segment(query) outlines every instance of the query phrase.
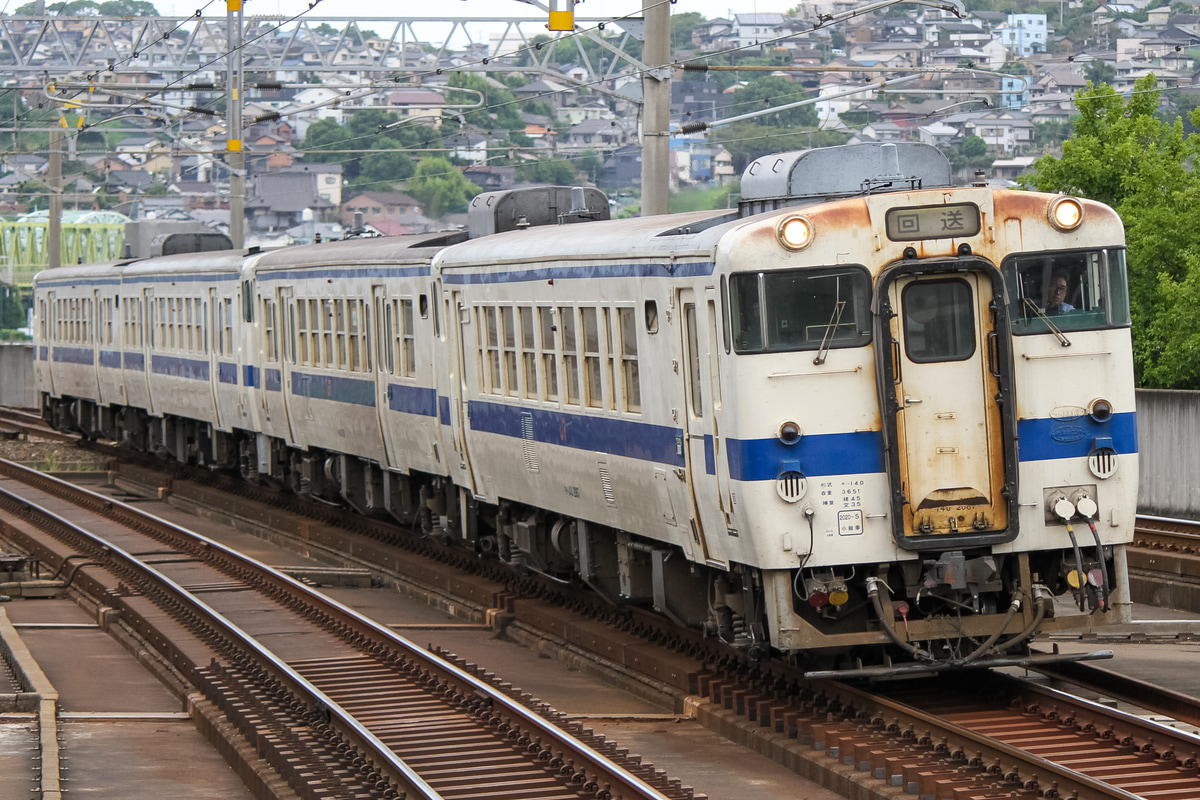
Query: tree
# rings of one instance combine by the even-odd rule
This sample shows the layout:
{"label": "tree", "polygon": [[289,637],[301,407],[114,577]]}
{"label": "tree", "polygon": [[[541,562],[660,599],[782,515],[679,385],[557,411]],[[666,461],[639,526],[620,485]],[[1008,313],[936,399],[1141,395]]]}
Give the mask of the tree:
{"label": "tree", "polygon": [[1138,80],[1127,102],[1107,85],[1089,85],[1075,96],[1080,113],[1072,137],[1063,143],[1061,159],[1048,156],[1039,159],[1023,184],[1041,191],[1059,191],[1099,200],[1117,209],[1126,227],[1135,370],[1141,385],[1158,388],[1200,388],[1200,347],[1195,335],[1200,327],[1200,229],[1194,222],[1194,210],[1200,203],[1200,180],[1190,165],[1200,153],[1200,134],[1185,135],[1181,119],[1169,124],[1156,117],[1160,97],[1153,74]]}
{"label": "tree", "polygon": [[[777,76],[760,76],[752,79],[744,86],[735,91],[730,115],[739,115],[804,100],[808,94],[802,86],[785,78]],[[759,118],[762,123],[783,126],[815,126],[819,120],[815,107],[810,105],[778,111]]]}
{"label": "tree", "polygon": [[1116,67],[1107,62],[1098,59],[1093,61],[1085,68],[1084,73],[1085,78],[1090,82],[1096,85],[1105,84],[1110,84],[1116,76]]}
{"label": "tree", "polygon": [[670,15],[671,45],[672,50],[692,48],[692,33],[699,26],[705,22],[705,18],[700,12],[685,12]]}
{"label": "tree", "polygon": [[555,185],[572,185],[577,183],[577,175],[579,168],[570,162],[563,160],[546,159],[517,165],[515,172],[518,180],[529,182],[544,183]]}
{"label": "tree", "polygon": [[593,149],[587,149],[581,156],[576,159],[575,163],[578,169],[586,173],[592,182],[596,182],[603,169],[603,159],[597,151]]}
{"label": "tree", "polygon": [[466,180],[461,171],[447,159],[439,157],[425,157],[419,162],[413,176],[406,182],[406,192],[421,203],[425,215],[435,219],[448,212],[463,210],[470,199],[481,191],[478,187]]}

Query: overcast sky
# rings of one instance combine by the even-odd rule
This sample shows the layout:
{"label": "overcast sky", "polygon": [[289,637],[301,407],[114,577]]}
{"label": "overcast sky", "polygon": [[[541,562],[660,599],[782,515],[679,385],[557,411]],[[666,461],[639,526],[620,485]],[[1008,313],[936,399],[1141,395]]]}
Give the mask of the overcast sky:
{"label": "overcast sky", "polygon": [[[537,7],[515,0],[443,0],[435,3],[399,2],[395,0],[321,0],[309,14],[319,17],[380,16],[428,16],[445,15],[457,17],[543,17],[543,13]],[[761,0],[741,0],[735,4],[727,0],[678,0],[671,8],[673,14],[694,11],[709,19],[728,16],[734,7],[738,13],[783,13],[800,0],[765,1]],[[575,16],[612,18],[640,11],[641,0],[586,0],[575,6]],[[308,5],[308,0],[246,0],[244,14],[290,15],[302,12]],[[195,7],[179,0],[159,0],[160,13],[188,14]],[[222,14],[224,7],[214,4],[205,10],[205,14]],[[170,4],[174,12],[162,6]]]}

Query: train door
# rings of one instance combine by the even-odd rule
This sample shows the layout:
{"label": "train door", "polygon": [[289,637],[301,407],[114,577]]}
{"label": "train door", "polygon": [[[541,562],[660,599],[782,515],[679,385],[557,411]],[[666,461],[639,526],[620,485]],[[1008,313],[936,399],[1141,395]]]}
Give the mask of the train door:
{"label": "train door", "polygon": [[388,298],[386,285],[373,285],[372,290],[374,313],[374,326],[371,333],[376,343],[375,375],[377,391],[376,404],[387,463],[394,466],[399,463],[396,457],[397,447],[391,401],[393,389],[391,378],[397,371],[395,342],[400,320],[396,318],[396,308]]}
{"label": "train door", "polygon": [[43,338],[44,346],[44,353],[38,353],[38,360],[39,368],[43,370],[44,385],[50,396],[54,397],[58,396],[54,388],[54,371],[52,367],[55,347],[59,338],[58,317],[58,309],[56,303],[56,293],[52,291],[47,291],[43,306],[41,323],[44,327],[45,334]]}
{"label": "train door", "polygon": [[902,491],[893,493],[893,527],[897,543],[908,549],[959,547],[1006,541],[1016,536],[1016,517],[1012,504],[1016,496],[1016,470],[1009,453],[1013,452],[1008,339],[998,273],[989,265],[967,270],[956,261],[954,271],[924,270],[920,275],[901,270],[883,281],[891,313],[878,316],[889,329],[879,339],[892,345],[878,348],[885,367],[884,385],[891,413],[884,422],[888,426],[890,479]]}
{"label": "train door", "polygon": [[278,288],[273,296],[268,292],[263,293],[259,300],[261,315],[260,335],[263,370],[261,382],[258,388],[262,412],[269,427],[268,432],[276,436],[286,436],[289,441],[294,441],[285,404],[283,376],[284,346],[281,324],[282,318],[280,309],[290,304],[292,290],[288,288]]}
{"label": "train door", "polygon": [[161,347],[163,342],[156,342],[161,333],[156,329],[160,319],[160,309],[156,308],[154,290],[147,287],[144,291],[144,312],[143,317],[144,331],[142,349],[142,378],[145,382],[146,395],[148,399],[147,408],[152,415],[160,417],[162,412],[158,412],[151,377],[153,373],[153,354],[156,343]]}
{"label": "train door", "polygon": [[218,429],[226,429],[221,416],[221,406],[218,389],[220,372],[222,325],[221,313],[222,301],[217,289],[211,287],[208,292],[208,306],[202,317],[205,334],[204,347],[208,356],[210,377],[209,388],[213,404],[213,428]]}
{"label": "train door", "polygon": [[469,457],[467,427],[469,420],[469,391],[466,381],[467,368],[466,353],[467,340],[470,334],[471,316],[461,292],[451,290],[449,300],[448,314],[445,324],[449,336],[448,351],[451,355],[450,359],[449,392],[452,444],[455,453],[458,457],[460,474],[456,480],[461,485],[468,487],[474,494],[475,486]]}
{"label": "train door", "polygon": [[704,306],[697,303],[693,289],[681,289],[678,297],[681,316],[682,348],[686,362],[683,370],[686,412],[680,416],[684,427],[687,486],[690,497],[690,513],[693,541],[698,545],[706,562],[727,568],[729,557],[724,543],[727,527],[716,500],[719,494],[715,452],[713,405],[713,378],[710,367],[710,323]]}

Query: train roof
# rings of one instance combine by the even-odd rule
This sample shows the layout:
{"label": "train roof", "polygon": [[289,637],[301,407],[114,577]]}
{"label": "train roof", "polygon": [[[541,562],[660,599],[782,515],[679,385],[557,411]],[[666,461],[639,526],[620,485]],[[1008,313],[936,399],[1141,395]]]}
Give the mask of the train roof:
{"label": "train roof", "polygon": [[730,226],[745,222],[738,217],[736,211],[718,210],[560,225],[549,225],[501,233],[469,241],[444,251],[436,260],[442,269],[504,263],[541,261],[552,258],[588,260],[620,258],[629,260],[635,249],[640,258],[661,258],[666,256],[706,258],[710,257],[723,232]]}
{"label": "train roof", "polygon": [[37,273],[33,279],[34,286],[49,282],[56,283],[73,280],[93,280],[101,278],[107,278],[120,279],[124,267],[131,262],[127,259],[113,261],[85,264],[71,264],[52,269],[44,269]]}
{"label": "train roof", "polygon": [[460,231],[387,237],[368,237],[316,244],[289,247],[267,252],[258,259],[256,269],[322,267],[354,265],[428,263],[439,250],[466,240],[467,233]]}

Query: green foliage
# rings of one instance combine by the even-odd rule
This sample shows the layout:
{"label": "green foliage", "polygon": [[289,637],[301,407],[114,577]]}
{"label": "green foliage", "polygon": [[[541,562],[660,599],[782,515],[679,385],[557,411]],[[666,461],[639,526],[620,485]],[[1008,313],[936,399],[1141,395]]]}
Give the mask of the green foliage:
{"label": "green foliage", "polygon": [[563,160],[550,159],[527,162],[518,165],[515,170],[517,179],[521,181],[557,185],[573,185],[577,183],[577,175],[579,168],[571,162]]}
{"label": "green foliage", "polygon": [[740,192],[740,183],[735,183],[725,186],[717,186],[708,188],[684,190],[670,195],[669,200],[669,212],[674,213],[707,210],[723,209],[729,207],[729,199],[731,194],[736,194]]}
{"label": "green foliage", "polygon": [[[64,16],[107,16],[122,17],[126,16],[155,17],[160,15],[153,3],[142,0],[107,0],[103,3],[92,0],[70,0],[72,1],[46,4],[46,13]],[[21,6],[13,13],[17,15],[31,15],[35,13],[35,3],[28,3]]]}
{"label": "green foliage", "polygon": [[1105,61],[1098,60],[1094,60],[1085,68],[1084,73],[1085,78],[1090,82],[1096,85],[1105,84],[1110,84],[1116,76],[1116,70],[1115,66]]}
{"label": "green foliage", "polygon": [[842,144],[849,138],[849,134],[835,131],[796,130],[786,127],[760,124],[752,119],[716,128],[709,134],[709,141],[723,146],[731,153],[735,170],[740,173],[754,159],[773,153]]}
{"label": "green foliage", "polygon": [[1185,135],[1182,119],[1168,123],[1158,118],[1159,97],[1153,74],[1139,80],[1127,101],[1106,85],[1090,85],[1075,96],[1080,112],[1072,138],[1063,143],[1062,158],[1043,157],[1034,164],[1035,171],[1022,180],[1028,187],[1044,191],[1060,191],[1099,200],[1115,208],[1126,225],[1135,369],[1141,385],[1154,388],[1200,388],[1200,239],[1200,226],[1195,225],[1195,208],[1200,205],[1200,179],[1191,167],[1200,151],[1200,134]]}
{"label": "green foliage", "polygon": [[21,292],[18,288],[4,284],[0,284],[0,328],[6,329],[4,338],[9,339],[16,338],[21,335],[16,333],[13,329],[24,327],[26,323],[26,316],[25,305],[22,299]]}
{"label": "green foliage", "polygon": [[598,178],[603,169],[603,159],[597,151],[593,149],[588,149],[580,156],[575,160],[575,165],[578,170],[586,173],[591,181],[595,182]]}
{"label": "green foliage", "polygon": [[[806,99],[808,93],[801,85],[782,77],[769,75],[755,77],[734,92],[733,103],[730,114],[735,116],[796,102]],[[782,126],[815,126],[818,120],[817,111],[813,105],[777,111],[759,118],[761,124],[770,124]]]}
{"label": "green foliage", "polygon": [[493,85],[482,75],[464,72],[452,72],[448,80],[448,86],[467,90],[462,92],[448,92],[448,103],[459,104],[477,102],[479,94],[483,95],[482,106],[478,109],[466,111],[464,116],[468,122],[485,130],[523,130],[525,126],[516,96],[511,90]]}
{"label": "green foliage", "polygon": [[446,213],[464,210],[469,200],[481,191],[478,187],[466,180],[461,171],[447,159],[438,157],[425,157],[419,162],[413,176],[406,182],[406,191],[422,205],[423,213],[428,217],[437,218]]}
{"label": "green foliage", "polygon": [[954,170],[971,169],[984,169],[990,166],[994,160],[994,156],[989,152],[987,142],[977,135],[964,138],[956,147],[948,148],[945,152]]}
{"label": "green foliage", "polygon": [[700,25],[705,22],[704,16],[698,12],[685,12],[670,15],[671,37],[671,49],[692,49],[692,33]]}

